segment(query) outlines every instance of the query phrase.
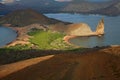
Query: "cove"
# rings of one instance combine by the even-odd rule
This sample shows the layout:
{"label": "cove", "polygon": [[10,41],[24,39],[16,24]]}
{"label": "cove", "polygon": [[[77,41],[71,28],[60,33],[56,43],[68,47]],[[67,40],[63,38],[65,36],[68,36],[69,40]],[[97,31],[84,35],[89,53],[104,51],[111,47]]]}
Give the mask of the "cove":
{"label": "cove", "polygon": [[88,37],[77,37],[69,40],[69,42],[78,46],[83,47],[90,47],[101,46],[116,45],[120,45],[120,16],[113,17],[101,15],[90,15],[92,14],[88,15],[78,14],[62,13],[55,13],[57,14],[52,13],[50,14],[44,14],[47,16],[51,18],[53,18],[64,21],[68,22],[77,23],[83,22],[89,24],[90,28],[91,26],[92,31],[95,31],[96,29],[96,27],[98,23],[101,18],[104,18],[105,26],[105,35],[100,37],[96,36]]}
{"label": "cove", "polygon": [[0,47],[2,47],[16,39],[17,35],[16,31],[15,31],[11,29],[6,27],[0,26]]}

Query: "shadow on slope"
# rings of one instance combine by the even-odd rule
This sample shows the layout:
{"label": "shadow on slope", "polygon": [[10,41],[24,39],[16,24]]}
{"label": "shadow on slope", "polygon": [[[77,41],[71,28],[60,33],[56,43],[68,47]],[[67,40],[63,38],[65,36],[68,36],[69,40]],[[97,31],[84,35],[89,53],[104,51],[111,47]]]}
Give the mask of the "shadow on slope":
{"label": "shadow on slope", "polygon": [[89,48],[78,48],[70,50],[43,50],[29,49],[24,50],[14,49],[4,48],[0,48],[0,54],[1,52],[0,59],[0,65],[7,64],[19,61],[28,59],[33,58],[44,56],[51,55],[55,55],[64,53],[69,54],[69,53],[78,54],[83,54],[84,52],[84,55],[86,51],[86,54],[89,50],[89,52],[98,50],[103,49],[109,47],[108,45],[107,47],[103,47]]}
{"label": "shadow on slope", "polygon": [[[81,80],[79,79],[84,80],[120,80],[120,55],[116,55],[116,53],[114,51],[118,51],[119,54],[120,48],[120,47],[116,47],[118,48],[109,48],[104,51],[105,50],[100,51],[98,50],[86,52],[83,53],[87,53],[82,55],[69,52],[69,54],[64,53],[55,55],[55,56],[49,59],[36,64],[25,68],[17,72],[11,74],[1,79],[2,80],[36,80]],[[106,50],[110,52],[105,52]]]}

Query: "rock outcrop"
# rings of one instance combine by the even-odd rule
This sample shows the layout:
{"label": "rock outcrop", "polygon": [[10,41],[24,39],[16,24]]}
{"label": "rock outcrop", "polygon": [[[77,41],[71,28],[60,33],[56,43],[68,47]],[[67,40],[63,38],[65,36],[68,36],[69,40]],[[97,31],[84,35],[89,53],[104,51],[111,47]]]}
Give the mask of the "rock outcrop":
{"label": "rock outcrop", "polygon": [[96,30],[96,34],[100,35],[104,34],[104,20],[103,19],[99,21],[101,22],[99,22],[97,27]]}
{"label": "rock outcrop", "polygon": [[75,36],[86,36],[99,35],[103,35],[104,33],[104,23],[103,19],[101,20],[100,21],[98,24],[96,31],[92,31],[89,25],[85,23],[83,23],[71,24],[67,26],[66,34],[68,35]]}
{"label": "rock outcrop", "polygon": [[85,23],[76,23],[78,24],[74,24],[68,25],[68,28],[66,32],[67,35],[71,35],[80,36],[84,36],[92,33],[92,31],[89,26],[90,25],[88,25]]}

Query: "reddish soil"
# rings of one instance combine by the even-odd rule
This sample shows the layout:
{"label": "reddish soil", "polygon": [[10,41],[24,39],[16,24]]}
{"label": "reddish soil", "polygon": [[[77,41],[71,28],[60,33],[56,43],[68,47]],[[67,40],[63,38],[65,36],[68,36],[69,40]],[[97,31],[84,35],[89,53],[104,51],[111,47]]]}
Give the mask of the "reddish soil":
{"label": "reddish soil", "polygon": [[[95,51],[86,52],[82,54],[75,54],[69,53],[67,54],[63,53],[55,55],[49,59],[43,61],[29,66],[17,71],[3,77],[2,76],[0,80],[120,80],[120,47],[111,47],[113,48],[109,48]],[[17,65],[18,61],[16,67],[19,67],[19,65],[18,63]],[[9,64],[8,69],[10,66]],[[28,63],[23,63],[26,64]],[[32,62],[32,59],[31,60]],[[14,71],[14,68],[13,69]]]}

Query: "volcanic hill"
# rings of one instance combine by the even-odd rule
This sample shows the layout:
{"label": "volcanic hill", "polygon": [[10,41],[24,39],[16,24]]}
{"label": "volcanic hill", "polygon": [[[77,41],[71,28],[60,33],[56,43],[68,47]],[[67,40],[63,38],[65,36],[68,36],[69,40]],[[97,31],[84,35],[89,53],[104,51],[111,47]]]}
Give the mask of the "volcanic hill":
{"label": "volcanic hill", "polygon": [[11,26],[22,27],[36,23],[46,25],[51,24],[55,24],[59,22],[63,22],[61,21],[49,18],[45,16],[44,15],[37,12],[31,9],[24,9],[22,10],[18,10],[14,11],[11,13],[4,16],[0,19],[0,24],[11,24]]}

